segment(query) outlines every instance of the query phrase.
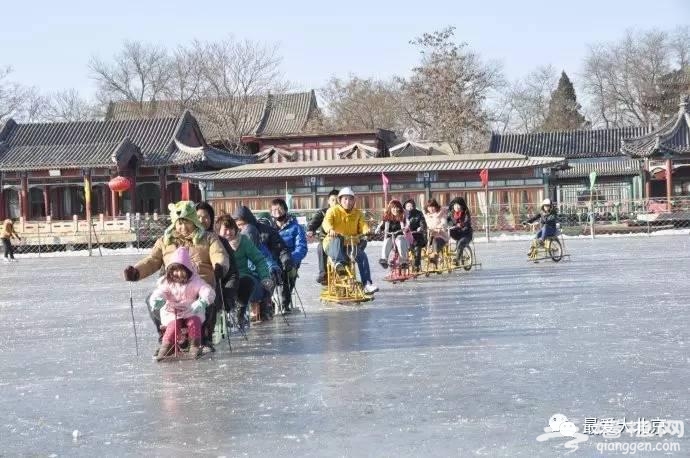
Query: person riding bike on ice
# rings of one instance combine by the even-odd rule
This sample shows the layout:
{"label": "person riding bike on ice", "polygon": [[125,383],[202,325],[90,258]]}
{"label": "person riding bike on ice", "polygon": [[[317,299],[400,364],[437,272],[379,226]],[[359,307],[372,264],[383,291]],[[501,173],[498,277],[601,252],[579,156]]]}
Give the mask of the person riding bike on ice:
{"label": "person riding bike on ice", "polygon": [[[322,226],[327,235],[323,242],[325,251],[334,264],[337,272],[341,275],[345,270],[344,266],[348,262],[346,252],[346,244],[352,243],[349,238],[370,234],[370,229],[361,211],[355,207],[355,195],[350,187],[344,187],[338,194],[338,205],[329,209],[326,213]],[[379,290],[372,282],[368,259],[364,250],[364,243],[361,239],[357,252],[356,259],[365,293],[372,294]]]}
{"label": "person riding bike on ice", "polygon": [[524,225],[533,223],[539,220],[540,228],[532,242],[530,251],[527,255],[532,254],[533,250],[537,248],[537,246],[543,246],[545,239],[557,235],[557,214],[555,209],[553,208],[551,199],[547,198],[543,200],[540,213],[531,218],[521,223]]}
{"label": "person riding bike on ice", "polygon": [[408,260],[409,242],[407,237],[412,238],[403,207],[400,201],[396,200],[391,200],[387,207],[382,220],[375,231],[376,234],[382,233],[385,234],[384,242],[382,246],[381,257],[378,262],[384,269],[388,268],[388,261],[394,242],[399,254],[399,267],[405,270],[408,266]]}

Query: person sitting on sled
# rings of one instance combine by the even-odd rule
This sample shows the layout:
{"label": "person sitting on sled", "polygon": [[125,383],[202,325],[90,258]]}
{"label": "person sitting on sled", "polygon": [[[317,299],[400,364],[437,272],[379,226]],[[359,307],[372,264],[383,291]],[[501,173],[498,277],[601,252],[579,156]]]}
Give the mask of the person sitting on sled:
{"label": "person sitting on sled", "polygon": [[382,220],[375,231],[376,234],[384,233],[384,242],[382,246],[381,257],[378,262],[384,269],[388,267],[388,261],[394,242],[399,254],[399,267],[405,270],[408,266],[408,253],[410,244],[409,240],[413,239],[405,217],[405,213],[401,202],[397,200],[391,200],[386,209]]}
{"label": "person sitting on sled", "polygon": [[281,279],[283,287],[282,292],[281,305],[284,313],[291,313],[292,305],[291,299],[298,274],[298,270],[307,253],[308,249],[305,231],[295,218],[288,214],[288,207],[286,201],[281,198],[276,198],[271,203],[271,217],[270,222],[272,227],[278,231],[285,245],[291,254],[293,268],[290,270],[283,270]]}
{"label": "person sitting on sled", "polygon": [[424,216],[427,225],[428,233],[428,242],[431,246],[432,254],[429,256],[430,262],[437,263],[439,254],[448,241],[447,213],[441,207],[435,199],[430,199],[426,205],[426,212]]}
{"label": "person sitting on sled", "polygon": [[230,215],[224,215],[218,218],[218,233],[220,237],[228,242],[229,248],[233,250],[236,263],[239,273],[239,279],[234,288],[227,287],[223,289],[226,304],[238,303],[238,314],[240,326],[245,326],[246,311],[251,303],[252,305],[251,318],[258,319],[260,314],[259,304],[266,296],[270,298],[275,287],[266,258],[247,235],[242,234],[235,220]]}
{"label": "person sitting on sled", "polygon": [[157,286],[149,298],[151,309],[160,310],[161,329],[165,329],[162,338],[161,345],[156,357],[156,361],[161,361],[173,352],[177,343],[176,337],[181,335],[182,323],[186,324],[191,345],[188,355],[192,358],[197,358],[202,355],[201,340],[202,324],[205,318],[205,309],[215,300],[215,291],[198,274],[191,260],[189,249],[185,247],[179,247],[172,255],[165,270],[166,274],[158,280]]}
{"label": "person sitting on sled", "polygon": [[531,248],[532,248],[528,254],[531,254],[533,249],[544,244],[546,238],[556,235],[557,231],[557,214],[554,208],[553,208],[551,199],[547,198],[543,200],[540,213],[522,223],[524,225],[533,223],[539,220],[540,228],[532,242]]}
{"label": "person sitting on sled", "polygon": [[317,283],[324,285],[326,284],[326,272],[327,256],[324,250],[323,239],[326,235],[322,227],[323,220],[329,208],[335,207],[338,203],[338,196],[339,190],[333,188],[328,195],[328,207],[318,210],[313,216],[307,228],[306,236],[310,239],[316,235],[320,238],[317,249],[317,256],[319,263],[319,273],[316,280]]}

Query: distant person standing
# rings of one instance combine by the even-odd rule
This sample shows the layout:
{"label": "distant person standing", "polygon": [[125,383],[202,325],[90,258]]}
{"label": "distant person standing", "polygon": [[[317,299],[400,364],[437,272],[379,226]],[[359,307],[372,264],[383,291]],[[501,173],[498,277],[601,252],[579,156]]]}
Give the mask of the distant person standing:
{"label": "distant person standing", "polygon": [[14,228],[13,223],[11,219],[7,219],[3,222],[2,235],[1,237],[4,248],[4,262],[16,262],[16,259],[14,257],[14,251],[11,242],[11,238],[15,238],[21,240]]}

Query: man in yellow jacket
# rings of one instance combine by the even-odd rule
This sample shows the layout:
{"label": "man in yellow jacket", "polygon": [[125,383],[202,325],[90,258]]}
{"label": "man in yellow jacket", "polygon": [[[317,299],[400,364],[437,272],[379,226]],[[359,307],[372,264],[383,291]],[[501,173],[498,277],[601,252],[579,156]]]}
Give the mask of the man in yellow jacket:
{"label": "man in yellow jacket", "polygon": [[[371,231],[361,211],[355,207],[355,195],[350,187],[345,187],[338,193],[338,205],[329,208],[323,220],[322,227],[327,235],[324,241],[324,250],[335,265],[336,271],[342,272],[347,259],[345,248],[351,241],[349,237],[366,235]],[[364,246],[360,244],[360,248],[357,252],[356,260],[365,292],[370,295],[379,290],[372,282],[368,259],[364,250]]]}
{"label": "man in yellow jacket", "polygon": [[3,222],[1,238],[4,248],[4,262],[16,262],[14,255],[13,248],[11,242],[11,238],[21,239],[16,232],[14,228],[13,223],[11,219],[7,219]]}

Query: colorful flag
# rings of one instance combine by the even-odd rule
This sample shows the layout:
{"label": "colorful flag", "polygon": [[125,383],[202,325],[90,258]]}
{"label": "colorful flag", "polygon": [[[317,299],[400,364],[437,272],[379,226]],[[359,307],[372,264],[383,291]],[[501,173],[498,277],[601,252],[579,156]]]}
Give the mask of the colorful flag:
{"label": "colorful flag", "polygon": [[389,190],[389,180],[383,172],[382,171],[381,176],[384,192]]}
{"label": "colorful flag", "polygon": [[480,176],[481,182],[483,187],[488,187],[489,178],[488,169],[484,168],[486,169],[482,169],[479,174]]}

